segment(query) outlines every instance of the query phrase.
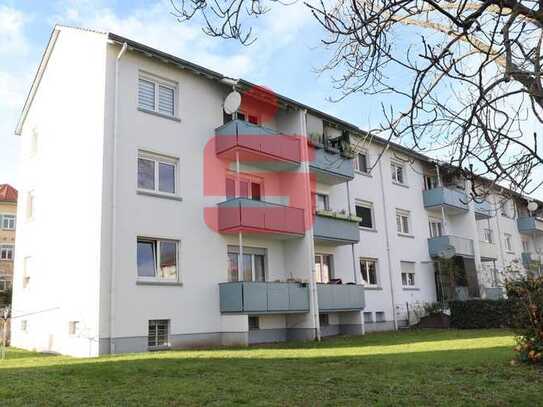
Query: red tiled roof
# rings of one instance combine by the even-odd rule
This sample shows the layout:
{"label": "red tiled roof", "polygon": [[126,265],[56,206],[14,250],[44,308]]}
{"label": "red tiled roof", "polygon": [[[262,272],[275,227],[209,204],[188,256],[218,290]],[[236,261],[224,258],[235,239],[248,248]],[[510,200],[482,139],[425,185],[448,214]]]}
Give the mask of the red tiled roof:
{"label": "red tiled roof", "polygon": [[17,202],[17,194],[18,196],[17,190],[10,185],[8,184],[0,184],[0,201],[9,202]]}

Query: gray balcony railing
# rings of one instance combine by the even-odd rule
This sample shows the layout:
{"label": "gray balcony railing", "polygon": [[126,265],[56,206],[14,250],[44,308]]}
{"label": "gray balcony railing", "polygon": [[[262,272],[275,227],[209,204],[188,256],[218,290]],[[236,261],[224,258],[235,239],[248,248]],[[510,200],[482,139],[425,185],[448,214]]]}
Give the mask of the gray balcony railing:
{"label": "gray balcony railing", "polygon": [[215,137],[216,154],[228,156],[231,151],[242,151],[250,154],[241,154],[240,159],[244,161],[248,160],[256,164],[272,160],[287,161],[300,164],[301,158],[301,141],[300,137],[292,136],[283,134],[276,130],[244,121],[240,120],[233,120],[221,126],[215,130],[216,139]]}
{"label": "gray balcony railing", "polygon": [[219,284],[220,298],[220,313],[245,314],[293,313],[304,313],[309,311],[309,291],[307,285],[296,283],[266,282],[230,282]]}
{"label": "gray balcony railing", "polygon": [[459,256],[474,257],[473,240],[456,236],[446,235],[448,236],[441,236],[428,239],[429,251],[431,257],[440,257],[446,254],[450,254]]}
{"label": "gray balcony railing", "polygon": [[483,260],[493,260],[497,259],[497,253],[498,251],[496,245],[493,243],[486,242],[484,241],[480,241],[479,243],[480,255]]}
{"label": "gray balcony railing", "polygon": [[301,236],[305,234],[305,227],[304,210],[300,208],[296,208],[268,202],[253,200],[246,198],[235,198],[218,204],[218,225],[219,231],[224,232],[250,231],[257,233],[284,234]]}
{"label": "gray balcony railing", "polygon": [[442,206],[449,207],[461,211],[469,211],[467,194],[463,191],[443,187],[439,187],[423,191],[423,199],[425,208],[441,207]]}
{"label": "gray balcony railing", "polygon": [[362,285],[346,284],[317,284],[319,310],[320,312],[333,311],[352,311],[364,309],[365,305],[364,287]]}
{"label": "gray balcony railing", "polygon": [[493,215],[493,210],[490,204],[490,203],[485,200],[479,202],[476,198],[474,201],[474,210],[476,219],[478,220],[491,218]]}
{"label": "gray balcony railing", "polygon": [[347,158],[342,155],[338,152],[334,150],[330,150],[326,148],[309,146],[309,151],[310,161],[309,159],[310,170],[315,173],[321,182],[329,184],[336,184],[348,181],[354,179],[354,174],[353,159]]}
{"label": "gray balcony railing", "polygon": [[538,217],[532,216],[526,217],[519,217],[517,220],[518,229],[520,233],[526,233],[543,232],[543,219]]}
{"label": "gray balcony railing", "polygon": [[314,239],[328,242],[337,245],[358,243],[360,239],[360,234],[357,221],[331,217],[315,214],[314,231]]}

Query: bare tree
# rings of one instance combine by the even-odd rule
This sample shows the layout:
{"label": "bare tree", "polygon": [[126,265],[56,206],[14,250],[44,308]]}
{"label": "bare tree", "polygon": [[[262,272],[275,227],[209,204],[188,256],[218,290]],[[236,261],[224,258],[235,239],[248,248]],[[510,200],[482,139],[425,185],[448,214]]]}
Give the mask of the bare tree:
{"label": "bare tree", "polygon": [[[380,135],[408,146],[418,151],[446,155],[450,164],[461,169],[464,177],[471,179],[481,176],[519,192],[530,194],[543,184],[532,179],[535,170],[543,165],[542,142],[537,132],[543,121],[543,88],[541,80],[541,47],[543,40],[543,0],[340,0],[330,1],[305,4],[324,32],[323,44],[330,52],[330,61],[321,69],[332,73],[333,85],[339,93],[337,101],[359,92],[367,95],[394,94],[394,106],[382,106],[384,120],[370,134]],[[200,18],[208,35],[238,40],[247,45],[254,41],[252,28],[246,28],[247,20],[269,11],[272,6],[286,4],[273,0],[171,0],[175,14],[181,20]],[[473,195],[481,195],[481,190],[473,190]]]}

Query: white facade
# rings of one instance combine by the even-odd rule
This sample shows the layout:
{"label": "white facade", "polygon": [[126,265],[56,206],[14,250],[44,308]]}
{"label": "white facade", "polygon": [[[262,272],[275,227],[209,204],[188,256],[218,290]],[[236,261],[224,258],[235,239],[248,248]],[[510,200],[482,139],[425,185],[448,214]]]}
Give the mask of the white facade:
{"label": "white facade", "polygon": [[[278,95],[277,111],[259,118],[259,124],[286,134],[301,135],[301,150],[312,133],[349,131],[358,150],[367,154],[368,173],[355,170],[353,179],[333,180],[324,172],[313,185],[307,161],[290,167],[286,173],[262,168],[261,163],[241,160],[238,167],[231,160],[229,170],[221,167],[225,161],[215,153],[215,130],[224,124],[223,101],[234,85],[243,92],[249,86],[114,35],[56,26],[17,128],[22,139],[20,199],[14,281],[12,344],[18,347],[82,356],[145,350],[162,345],[159,330],[166,329],[166,341],[171,347],[250,343],[295,338],[310,339],[318,335],[391,329],[406,322],[407,310],[437,299],[434,265],[429,250],[429,216],[444,223],[441,233],[473,240],[472,262],[477,270],[479,295],[500,284],[494,277],[512,264],[522,268],[522,252],[536,253],[543,245],[541,232],[520,235],[516,220],[503,216],[500,209],[490,219],[476,220],[473,201],[460,213],[452,214],[448,207],[428,209],[423,201],[424,175],[434,171],[430,160],[393,146],[377,160],[383,148],[382,142],[365,143],[352,126]],[[230,175],[241,189],[240,177],[263,180],[254,192],[262,201],[310,209],[310,192],[328,195],[329,209],[355,214],[359,205],[372,208],[371,227],[361,227],[355,240],[318,238],[311,224],[301,233],[264,233],[246,228],[230,234],[209,225],[219,215],[214,209],[229,196],[222,182]],[[223,312],[219,284],[229,281],[229,251],[234,259],[241,250],[250,261],[255,280],[262,260],[266,282],[297,282],[309,295],[305,312]],[[317,298],[315,256],[332,264],[329,277],[363,285],[360,261],[376,264],[376,281],[364,289],[365,307],[345,307],[323,312],[323,298]],[[145,250],[164,253],[176,246],[176,255],[154,265],[172,278],[144,277]],[[138,186],[138,159],[154,161],[156,178],[153,188]],[[161,192],[159,169],[174,172],[174,193]],[[479,244],[485,228],[492,228],[493,244]],[[292,191],[308,198],[303,204],[293,204]],[[146,89],[154,89],[156,100],[141,98]],[[391,162],[402,167],[401,174],[393,178]],[[159,113],[151,113],[141,106],[154,104]],[[505,235],[510,235],[511,248],[505,246]],[[217,181],[206,172],[219,173]],[[403,231],[398,233],[397,214]],[[138,246],[142,263],[138,266]]]}

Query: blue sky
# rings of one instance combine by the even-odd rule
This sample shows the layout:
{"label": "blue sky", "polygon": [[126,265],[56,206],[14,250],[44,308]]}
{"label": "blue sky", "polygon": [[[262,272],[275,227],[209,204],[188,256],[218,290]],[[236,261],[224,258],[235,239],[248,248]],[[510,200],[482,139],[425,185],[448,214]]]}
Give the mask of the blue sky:
{"label": "blue sky", "polygon": [[[258,41],[247,48],[235,42],[211,38],[203,34],[198,23],[179,23],[171,13],[170,0],[39,0],[0,0],[0,183],[7,182],[17,186],[17,159],[20,139],[12,134],[36,69],[53,27],[57,23],[114,32],[234,77],[241,77],[334,115],[367,129],[377,127],[381,117],[381,104],[394,103],[396,109],[401,109],[398,98],[389,95],[373,96],[356,95],[338,103],[327,102],[327,97],[335,94],[329,73],[318,75],[315,71],[327,61],[327,54],[318,41],[324,37],[321,29],[301,2],[288,7],[277,7],[253,24]],[[407,49],[410,35],[398,35],[393,44],[400,49]],[[397,81],[408,80],[399,75]]]}

